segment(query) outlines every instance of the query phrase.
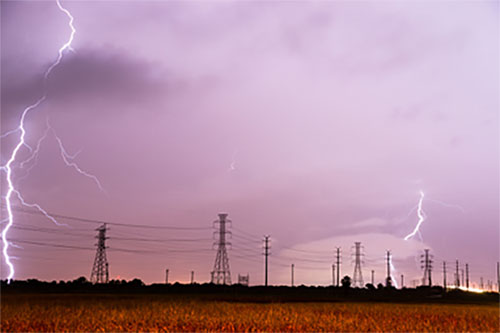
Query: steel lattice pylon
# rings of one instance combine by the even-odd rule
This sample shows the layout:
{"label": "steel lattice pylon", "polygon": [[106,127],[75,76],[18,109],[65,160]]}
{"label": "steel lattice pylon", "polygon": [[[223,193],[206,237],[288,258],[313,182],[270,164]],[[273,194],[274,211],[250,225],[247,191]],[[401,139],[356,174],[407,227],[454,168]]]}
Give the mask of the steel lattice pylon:
{"label": "steel lattice pylon", "polygon": [[355,264],[353,278],[353,285],[362,288],[364,285],[362,274],[361,265],[362,260],[361,258],[363,254],[361,252],[361,242],[355,242]]}
{"label": "steel lattice pylon", "polygon": [[218,246],[216,257],[213,269],[211,273],[211,282],[217,284],[231,284],[231,275],[230,271],[229,262],[226,245],[231,245],[226,240],[226,233],[230,233],[226,229],[226,223],[231,223],[232,222],[226,218],[228,214],[222,213],[218,214],[219,220],[214,222],[214,224],[219,224],[219,232],[218,230],[219,237],[218,242],[213,244]]}
{"label": "steel lattice pylon", "polygon": [[98,241],[96,245],[97,246],[97,250],[91,274],[90,282],[94,283],[108,283],[109,279],[109,269],[105,251],[106,247],[105,245],[106,235],[106,224],[103,224],[101,227],[97,228],[98,234],[96,237]]}

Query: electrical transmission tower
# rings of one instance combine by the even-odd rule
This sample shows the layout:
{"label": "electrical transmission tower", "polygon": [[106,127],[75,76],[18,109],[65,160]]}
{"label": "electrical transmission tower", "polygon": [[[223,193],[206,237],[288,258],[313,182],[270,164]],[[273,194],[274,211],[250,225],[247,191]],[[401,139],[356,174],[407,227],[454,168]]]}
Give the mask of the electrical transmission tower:
{"label": "electrical transmission tower", "polygon": [[353,286],[357,286],[361,288],[365,285],[364,284],[362,274],[361,265],[362,259],[360,258],[364,255],[361,252],[361,242],[355,242],[355,254],[354,252],[355,260],[355,264],[353,276]]}
{"label": "electrical transmission tower", "polygon": [[109,266],[107,261],[105,249],[106,249],[105,242],[106,238],[106,224],[103,224],[101,227],[97,228],[98,234],[96,237],[98,240],[96,246],[97,246],[97,250],[91,274],[90,281],[93,283],[108,283],[109,279]]}
{"label": "electrical transmission tower", "polygon": [[226,223],[231,223],[231,221],[227,218],[228,214],[224,213],[219,213],[219,220],[214,221],[214,225],[217,224],[219,225],[218,236],[218,242],[213,244],[218,246],[216,257],[213,269],[211,273],[211,283],[220,284],[231,284],[231,277],[229,264],[229,260],[227,252],[226,245],[232,245],[226,241],[226,234],[231,233],[226,230]]}
{"label": "electrical transmission tower", "polygon": [[339,287],[340,285],[340,271],[341,265],[340,267],[341,261],[341,249],[342,248],[338,247],[336,249],[336,265],[337,269],[336,274],[337,272],[336,279],[336,286]]}
{"label": "electrical transmission tower", "polygon": [[460,287],[460,283],[459,266],[459,262],[460,261],[456,260],[456,264],[455,281],[455,287],[458,288]]}
{"label": "electrical transmission tower", "polygon": [[469,288],[469,266],[467,262],[465,265],[466,281],[465,279],[466,287],[468,290]]}
{"label": "electrical transmission tower", "polygon": [[265,265],[265,285],[267,288],[268,284],[268,257],[270,254],[269,249],[270,251],[270,237],[271,236],[267,235],[265,236],[264,237],[264,247]]}
{"label": "electrical transmission tower", "polygon": [[391,252],[392,251],[388,250],[386,252],[386,268],[387,272],[386,281],[386,287],[390,287],[392,286],[391,269]]}
{"label": "electrical transmission tower", "polygon": [[432,286],[432,280],[431,276],[432,268],[432,257],[429,253],[429,249],[425,249],[423,254],[421,256],[422,269],[424,269],[424,274],[422,282],[423,286],[424,285]]}

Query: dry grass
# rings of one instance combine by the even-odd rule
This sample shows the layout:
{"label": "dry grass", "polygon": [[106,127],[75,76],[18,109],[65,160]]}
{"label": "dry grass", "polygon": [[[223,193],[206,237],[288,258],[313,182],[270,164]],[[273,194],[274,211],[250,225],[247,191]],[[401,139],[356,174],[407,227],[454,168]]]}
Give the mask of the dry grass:
{"label": "dry grass", "polygon": [[270,303],[264,304],[170,299],[157,296],[86,296],[62,295],[56,296],[2,295],[1,314],[1,330],[18,332],[67,331],[73,332],[104,331],[108,332],[137,331],[274,331],[372,331],[425,332],[429,331],[458,332],[466,331],[495,332],[499,331],[499,310],[497,305],[388,304],[372,303]]}

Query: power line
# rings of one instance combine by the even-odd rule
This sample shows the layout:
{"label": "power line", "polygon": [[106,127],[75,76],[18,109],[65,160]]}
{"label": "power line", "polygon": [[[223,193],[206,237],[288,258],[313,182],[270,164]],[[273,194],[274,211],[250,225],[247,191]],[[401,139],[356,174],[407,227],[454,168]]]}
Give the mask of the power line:
{"label": "power line", "polygon": [[109,237],[109,239],[114,240],[134,241],[147,242],[193,242],[206,241],[210,241],[213,239],[208,238],[188,239],[176,239],[172,238],[168,239],[158,239],[138,238],[117,237]]}
{"label": "power line", "polygon": [[[210,230],[210,227],[188,227],[166,226],[150,225],[146,224],[142,225],[138,224],[129,224],[99,220],[83,218],[79,217],[65,215],[52,213],[48,212],[48,216],[49,215],[57,219],[69,220],[77,222],[99,224],[104,224],[118,226],[134,228],[158,229],[177,230]],[[44,216],[41,212],[35,211],[29,211],[25,209],[18,207],[13,207],[13,210],[19,212],[33,215]]]}
{"label": "power line", "polygon": [[56,244],[46,243],[28,240],[12,239],[10,239],[10,241],[18,243],[22,243],[34,245],[43,246],[53,247],[60,248],[72,249],[91,250],[95,250],[94,248],[69,245]]}

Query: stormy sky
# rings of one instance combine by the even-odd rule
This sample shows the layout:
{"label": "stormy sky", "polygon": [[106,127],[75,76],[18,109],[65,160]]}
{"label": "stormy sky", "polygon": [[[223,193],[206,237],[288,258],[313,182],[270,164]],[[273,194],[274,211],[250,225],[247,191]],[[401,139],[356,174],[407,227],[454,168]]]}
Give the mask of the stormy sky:
{"label": "stormy sky", "polygon": [[[263,283],[262,236],[271,234],[270,283],[289,284],[290,264],[295,263],[296,284],[330,284],[335,247],[342,247],[342,275],[353,274],[352,247],[357,240],[364,245],[363,275],[366,283],[373,268],[377,283],[385,279],[384,252],[391,249],[397,278],[404,273],[407,284],[422,277],[419,260],[423,249],[430,249],[435,261],[434,279],[440,283],[442,261],[469,263],[472,281],[495,279],[495,266],[499,256],[499,10],[497,2],[267,2],[61,1],[73,16],[76,33],[72,46],[45,82],[44,74],[70,35],[67,17],[53,1],[1,1],[1,133],[17,128],[22,110],[46,93],[47,99],[26,117],[27,143],[34,148],[46,132],[36,159],[20,165],[31,153],[22,147],[14,165],[13,180],[27,202],[37,203],[53,214],[110,222],[107,243],[111,278],[140,278],[149,283],[163,281],[165,268],[170,268],[170,281],[188,281],[192,269],[198,282],[208,281],[215,257],[212,223],[220,211],[229,213],[233,232],[229,254],[232,276],[249,273],[251,285]],[[101,224],[61,217],[62,228],[29,209],[25,213],[16,208],[13,228],[9,232],[17,278],[56,280],[89,276],[95,254],[95,229]],[[104,190],[63,162],[55,134],[81,169],[99,178]],[[422,190],[425,194],[423,205],[427,218],[421,226],[421,235],[404,242],[419,220],[415,208]],[[1,140],[1,165],[6,164],[20,135],[15,133]],[[2,173],[2,196],[7,192],[6,175]],[[1,279],[9,273],[2,261]],[[2,220],[6,216],[2,201]]]}

